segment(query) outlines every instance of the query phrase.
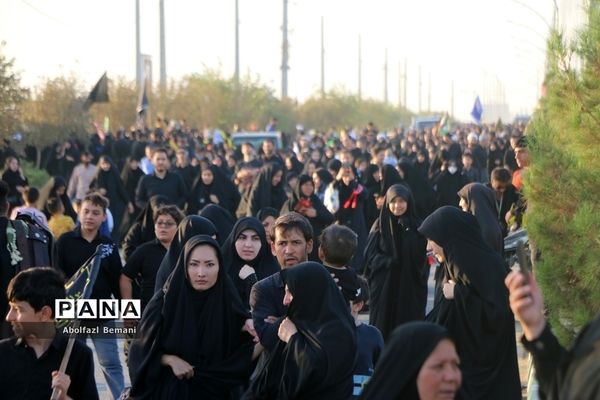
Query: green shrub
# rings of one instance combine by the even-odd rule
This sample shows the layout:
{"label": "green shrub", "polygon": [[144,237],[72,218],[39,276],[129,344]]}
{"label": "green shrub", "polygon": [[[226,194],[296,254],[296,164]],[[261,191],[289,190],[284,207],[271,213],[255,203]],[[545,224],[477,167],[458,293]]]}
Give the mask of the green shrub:
{"label": "green shrub", "polygon": [[47,183],[50,178],[49,174],[44,170],[35,167],[32,163],[25,161],[22,162],[23,173],[27,178],[31,187],[35,187],[39,189],[43,187]]}

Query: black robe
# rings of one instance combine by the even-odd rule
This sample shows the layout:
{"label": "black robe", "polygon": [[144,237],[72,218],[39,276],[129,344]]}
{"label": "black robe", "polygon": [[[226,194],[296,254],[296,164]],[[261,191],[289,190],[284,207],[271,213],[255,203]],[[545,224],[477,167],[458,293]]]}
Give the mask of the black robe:
{"label": "black robe", "polygon": [[428,322],[415,322],[403,324],[392,332],[388,342],[379,360],[372,376],[358,399],[365,400],[398,399],[407,400],[419,400],[416,379],[423,365],[442,339],[450,339],[450,335],[447,329],[439,325]]}
{"label": "black robe", "polygon": [[489,246],[501,256],[504,257],[504,242],[502,228],[498,221],[496,207],[494,191],[481,183],[471,183],[464,186],[457,194],[466,201],[468,207],[469,213],[473,214],[477,220],[481,229],[484,240]]}
{"label": "black robe", "polygon": [[21,175],[21,172],[17,171],[13,171],[8,168],[2,173],[2,180],[9,185],[9,191],[7,196],[7,200],[10,204],[12,208],[23,204],[22,194],[17,190],[17,186],[25,187],[28,186],[28,182],[27,178]]}
{"label": "black robe", "polygon": [[433,180],[433,184],[436,194],[436,203],[437,207],[450,206],[458,207],[460,199],[457,193],[462,187],[468,183],[467,179],[458,170],[453,174],[446,170],[439,173]]}
{"label": "black robe", "polygon": [[[280,270],[279,264],[273,255],[262,224],[256,217],[243,217],[237,221],[230,234],[222,245],[222,252],[226,269],[231,280],[236,288],[245,307],[249,308],[249,298],[253,283],[268,277]],[[261,243],[261,247],[256,257],[250,261],[246,261],[240,258],[235,247],[235,243],[240,234],[244,231],[250,229],[257,233],[260,238]],[[254,276],[250,276],[243,280],[239,277],[239,273],[242,267],[247,264],[255,270]]]}
{"label": "black robe", "polygon": [[[364,204],[367,197],[367,193],[363,186],[359,184],[356,180],[347,185],[341,180],[333,183],[334,188],[338,190],[339,198],[339,208],[334,215],[336,223],[347,226],[357,234],[357,249],[364,249],[367,241],[368,232],[365,219],[364,210]],[[360,275],[364,268],[364,259],[362,251],[355,251],[350,264]]]}
{"label": "black robe", "polygon": [[214,204],[209,204],[200,211],[199,215],[211,221],[214,225],[218,233],[217,238],[220,245],[222,245],[230,234],[236,222],[235,218],[230,213],[230,212],[218,205]]}
{"label": "black robe", "polygon": [[178,226],[178,230],[168,250],[163,259],[157,272],[154,292],[157,292],[161,290],[174,269],[185,245],[192,237],[197,235],[218,236],[217,231],[213,223],[205,217],[193,215],[187,216],[182,220]]}
{"label": "black robe", "polygon": [[196,214],[209,204],[213,203],[209,195],[215,195],[218,200],[218,205],[230,212],[234,217],[240,201],[240,193],[235,185],[223,172],[217,165],[210,165],[209,168],[213,175],[213,182],[209,185],[205,185],[202,180],[201,173],[196,180],[193,185],[187,200],[187,214]]}
{"label": "black robe", "polygon": [[[396,184],[388,189],[385,203],[370,233],[365,253],[365,276],[368,280],[371,294],[370,303],[370,324],[376,326],[386,340],[394,328],[405,322],[424,319],[427,300],[429,270],[426,258],[426,240],[417,230],[420,223],[415,214],[415,207],[410,190],[401,184]],[[395,197],[401,197],[407,201],[407,209],[404,215],[400,217],[394,216],[389,209],[389,204]]]}
{"label": "black robe", "polygon": [[271,163],[263,166],[260,172],[255,178],[252,186],[242,197],[237,210],[237,217],[248,216],[256,216],[259,210],[266,207],[271,207],[280,210],[287,198],[284,188],[284,181],[283,176],[279,183],[275,186],[272,185],[272,177],[279,171],[283,171],[282,166],[278,163]]}
{"label": "black robe", "polygon": [[292,198],[286,201],[282,207],[281,211],[281,215],[293,211],[297,212],[302,208],[307,208],[311,207],[315,209],[316,213],[316,217],[310,217],[303,215],[308,219],[313,229],[313,249],[309,256],[310,261],[320,262],[318,255],[319,241],[318,239],[325,228],[334,222],[334,217],[328,209],[324,205],[320,199],[313,193],[310,197],[306,198],[301,192],[301,186],[307,182],[312,181],[312,178],[307,175],[300,175],[297,183],[292,194]]}
{"label": "black robe", "polygon": [[98,167],[96,176],[90,184],[90,188],[95,190],[102,189],[106,191],[105,197],[109,200],[109,208],[112,214],[114,223],[113,230],[111,235],[114,242],[121,243],[121,226],[127,207],[127,205],[130,201],[120,176],[117,172],[116,167],[110,160],[111,167],[107,172]]}
{"label": "black robe", "polygon": [[454,207],[442,207],[434,212],[424,221],[419,230],[424,236],[441,246],[444,250],[446,277],[456,283],[453,299],[449,300],[442,296],[427,318],[446,327],[455,339],[459,353],[463,375],[463,388],[470,399],[505,400],[521,399],[521,391],[516,350],[514,318],[509,306],[507,289],[504,284],[504,279],[507,273],[503,259],[484,242],[479,225],[475,217]]}
{"label": "black robe", "polygon": [[[129,158],[125,163],[121,175],[121,179],[125,188],[125,190],[129,199],[135,199],[135,192],[140,179],[145,175],[139,167],[133,171],[129,166]],[[125,237],[129,229],[136,219],[141,211],[137,206],[134,200],[132,203],[134,207],[134,212],[132,213],[127,212],[124,216],[121,228],[121,237]]]}
{"label": "black robe", "polygon": [[124,239],[123,240],[123,249],[125,261],[134,252],[136,248],[142,244],[155,239],[154,213],[160,206],[169,204],[169,200],[166,196],[156,195],[151,197],[145,208],[138,216],[135,222],[130,226]]}
{"label": "black robe", "polygon": [[[60,198],[61,201],[64,207],[64,215],[71,217],[74,223],[76,223],[78,217],[73,207],[70,199],[66,192],[67,184],[66,180],[60,176],[53,176],[40,191],[40,195],[38,200],[37,207],[40,210],[45,214],[48,219],[50,219],[51,215],[47,208],[47,201],[52,198]],[[62,187],[66,188],[62,195],[58,195],[57,190]]]}
{"label": "black robe", "polygon": [[[131,370],[137,372],[132,378],[131,396],[137,399],[205,399],[224,400],[237,398],[251,371],[251,359],[253,344],[251,336],[242,330],[243,323],[249,317],[225,271],[218,245],[211,237],[200,235],[188,241],[164,289],[157,292],[146,308],[139,326],[137,338],[132,344],[130,356]],[[193,250],[199,245],[209,245],[216,251],[219,261],[218,277],[214,286],[203,292],[194,290],[188,279],[187,262]],[[194,366],[194,378],[178,380],[169,367],[161,364],[161,357],[165,354],[176,355]]]}
{"label": "black robe", "polygon": [[428,216],[434,209],[435,205],[435,194],[427,179],[420,174],[409,161],[403,161],[398,164],[398,168],[402,170],[405,184],[412,192],[415,202],[415,210],[417,217],[422,220]]}
{"label": "black robe", "polygon": [[345,400],[351,397],[353,386],[353,373],[357,351],[356,328],[348,306],[332,277],[322,265],[312,262],[305,262],[283,271],[282,278],[294,297],[288,308],[287,316],[296,326],[298,332],[292,336],[288,342],[279,341],[266,363],[252,382],[243,399],[278,399]]}
{"label": "black robe", "polygon": [[375,179],[373,175],[380,170],[376,164],[369,164],[366,169],[361,178],[361,183],[367,191],[367,197],[365,203],[365,218],[367,227],[371,227],[377,218],[379,214],[376,203],[376,199],[379,195],[380,189],[380,182]]}

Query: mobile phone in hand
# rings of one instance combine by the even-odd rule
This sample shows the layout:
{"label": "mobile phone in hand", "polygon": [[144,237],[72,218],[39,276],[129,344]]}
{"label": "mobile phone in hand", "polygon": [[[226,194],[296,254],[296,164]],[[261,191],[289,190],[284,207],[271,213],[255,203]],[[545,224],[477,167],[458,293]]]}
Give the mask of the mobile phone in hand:
{"label": "mobile phone in hand", "polygon": [[532,271],[530,259],[527,254],[525,250],[523,241],[519,241],[516,247],[516,251],[518,262],[520,267],[520,271],[528,282],[529,275]]}

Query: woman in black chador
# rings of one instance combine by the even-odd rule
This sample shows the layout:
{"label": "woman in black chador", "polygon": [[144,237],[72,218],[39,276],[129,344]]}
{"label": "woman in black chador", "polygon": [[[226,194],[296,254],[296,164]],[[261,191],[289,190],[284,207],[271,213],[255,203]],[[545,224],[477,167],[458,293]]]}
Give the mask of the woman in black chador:
{"label": "woman in black chador", "polygon": [[133,212],[133,205],[126,191],[116,167],[108,156],[104,155],[99,158],[97,173],[95,177],[91,183],[90,188],[98,191],[103,195],[109,199],[109,208],[112,214],[114,222],[114,227],[112,233],[113,242],[121,243],[121,224],[126,211]]}
{"label": "woman in black chador", "polygon": [[359,399],[364,400],[396,399],[403,400],[428,400],[461,398],[457,393],[462,379],[455,344],[447,329],[439,325],[428,322],[409,322],[394,330],[378,362],[372,377],[364,389]]}
{"label": "woman in black chador", "polygon": [[137,340],[133,343],[130,356],[137,372],[132,378],[131,396],[136,399],[204,399],[225,400],[237,398],[251,371],[251,359],[253,348],[253,338],[242,328],[249,315],[243,306],[233,285],[226,274],[217,241],[201,234],[190,239],[181,253],[174,270],[164,288],[156,293],[146,308],[139,326]]}
{"label": "woman in black chador", "polygon": [[67,188],[67,182],[62,176],[54,176],[44,185],[40,191],[37,208],[43,211],[49,220],[51,215],[47,209],[47,201],[52,198],[59,198],[64,206],[64,215],[71,217],[76,224],[78,217],[73,207],[70,199],[66,192]]}
{"label": "woman in black chador", "polygon": [[263,166],[259,174],[255,177],[252,185],[249,190],[243,194],[237,210],[237,217],[250,216],[256,216],[261,209],[267,207],[271,207],[280,210],[287,198],[284,188],[283,179],[283,170],[281,164],[277,163],[268,163]]}
{"label": "woman in black chador", "polygon": [[218,237],[217,239],[220,245],[222,245],[230,234],[236,222],[236,220],[230,212],[223,208],[215,204],[210,204],[205,207],[197,214],[211,221],[214,225],[218,233]]}
{"label": "woman in black chador", "polygon": [[318,238],[323,230],[334,221],[334,217],[318,197],[315,193],[314,183],[310,176],[306,175],[300,175],[298,181],[290,199],[285,202],[281,210],[281,214],[293,211],[297,212],[307,218],[313,229],[313,236],[316,240],[313,244],[313,250],[309,255],[309,260],[319,262],[318,253],[319,243]]}
{"label": "woman in black chador", "polygon": [[224,265],[242,300],[244,306],[248,308],[250,292],[254,283],[267,277],[281,270],[276,259],[272,254],[270,245],[267,240],[264,228],[261,222],[256,217],[243,217],[237,221],[231,233],[222,246],[222,251],[224,258]]}
{"label": "woman in black chador", "polygon": [[214,225],[211,221],[204,217],[196,215],[187,216],[182,220],[178,226],[178,230],[168,250],[163,259],[157,272],[154,292],[156,292],[162,289],[169,276],[175,267],[181,252],[187,242],[193,237],[199,235],[207,235],[217,240],[217,231]]}
{"label": "woman in black chador", "polygon": [[238,190],[234,184],[225,174],[222,169],[215,165],[203,165],[201,173],[196,180],[190,192],[187,203],[187,214],[196,214],[209,204],[216,204],[227,210],[234,216],[240,200],[240,195]]}
{"label": "woman in black chador", "polygon": [[473,214],[477,220],[480,226],[484,240],[488,245],[500,255],[503,256],[504,242],[502,228],[498,221],[496,207],[494,190],[480,183],[469,183],[462,188],[458,193],[460,200],[459,204],[463,211]]}
{"label": "woman in black chador", "polygon": [[154,195],[149,200],[144,210],[139,214],[134,222],[129,228],[123,240],[123,250],[126,261],[136,248],[142,244],[152,240],[156,238],[155,233],[154,212],[161,206],[169,203],[169,199],[165,196],[161,195]]}
{"label": "woman in black chador", "polygon": [[280,340],[271,354],[266,364],[251,383],[243,399],[278,399],[345,400],[351,397],[353,389],[353,371],[356,358],[356,328],[348,306],[332,277],[322,265],[312,262],[305,262],[283,271],[282,276],[285,286],[284,304],[289,305],[287,316],[282,322],[278,332]]}
{"label": "woman in black chador", "polygon": [[415,214],[415,205],[410,190],[401,184],[395,184],[388,189],[382,209],[370,233],[365,253],[365,276],[368,280],[371,293],[370,306],[370,324],[376,326],[386,340],[395,327],[405,322],[424,319],[427,300],[427,284],[429,269],[426,260],[426,240],[417,230],[420,223]]}
{"label": "woman in black chador", "polygon": [[428,245],[445,269],[445,278],[443,282],[443,294],[427,319],[445,326],[456,340],[464,381],[463,387],[469,399],[506,400],[521,399],[521,389],[517,361],[514,317],[509,308],[507,289],[504,285],[504,279],[507,273],[503,259],[484,242],[479,225],[474,216],[451,206],[446,206],[437,210],[428,217],[419,228],[419,232],[428,238]]}

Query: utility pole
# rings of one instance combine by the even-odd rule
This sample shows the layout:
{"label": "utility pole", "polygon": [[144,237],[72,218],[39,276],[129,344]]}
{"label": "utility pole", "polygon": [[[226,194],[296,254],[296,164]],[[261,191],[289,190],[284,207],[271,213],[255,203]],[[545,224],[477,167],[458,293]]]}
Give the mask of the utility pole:
{"label": "utility pole", "polygon": [[418,110],[419,114],[421,112],[422,98],[422,78],[421,74],[422,70],[420,65],[418,71],[419,71],[418,76]]}
{"label": "utility pole", "polygon": [[358,95],[359,101],[362,97],[362,54],[361,39],[361,35],[359,35],[358,40]]}
{"label": "utility pole", "polygon": [[388,56],[387,47],[385,50],[385,54],[384,75],[384,103],[387,104],[388,102]]}
{"label": "utility pole", "polygon": [[451,84],[451,93],[450,112],[450,116],[454,117],[454,81],[452,81]]}
{"label": "utility pole", "polygon": [[162,96],[166,91],[166,83],[167,79],[166,70],[166,52],[165,25],[164,4],[164,0],[159,0],[160,26],[160,92]]}
{"label": "utility pole", "polygon": [[136,81],[138,93],[142,86],[142,70],[141,59],[140,36],[140,0],[136,0]]}
{"label": "utility pole", "polygon": [[408,109],[407,100],[407,58],[405,58],[404,61],[404,65],[403,84],[403,106],[407,109]]}
{"label": "utility pole", "polygon": [[325,57],[324,36],[324,18],[322,15],[321,20],[321,96],[325,98]]}
{"label": "utility pole", "polygon": [[402,66],[400,62],[398,64],[398,102],[399,108],[402,108]]}
{"label": "utility pole", "polygon": [[428,76],[428,112],[431,112],[431,74],[429,71]]}
{"label": "utility pole", "polygon": [[283,32],[282,55],[282,86],[281,95],[282,99],[288,98],[288,68],[289,70],[288,61],[289,57],[288,52],[288,22],[287,18],[288,4],[288,0],[283,0]]}
{"label": "utility pole", "polygon": [[239,7],[238,0],[235,0],[235,66],[234,79],[236,88],[239,88],[240,78],[240,65],[239,42]]}

